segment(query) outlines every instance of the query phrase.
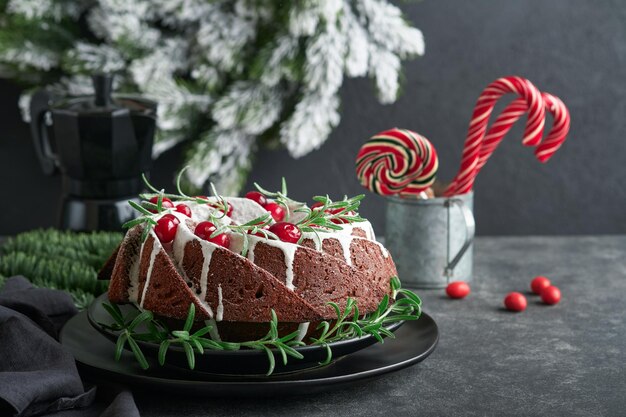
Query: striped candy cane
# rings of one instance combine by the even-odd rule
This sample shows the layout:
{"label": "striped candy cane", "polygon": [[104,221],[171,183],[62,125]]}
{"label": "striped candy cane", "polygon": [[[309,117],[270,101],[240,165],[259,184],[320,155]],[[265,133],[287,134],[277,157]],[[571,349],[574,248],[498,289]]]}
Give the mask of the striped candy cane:
{"label": "striped candy cane", "polygon": [[[570,125],[570,117],[568,109],[559,98],[548,93],[543,92],[542,96],[546,105],[546,110],[552,114],[553,118],[553,124],[548,136],[535,148],[535,154],[538,160],[543,163],[548,161],[564,142],[569,131]],[[524,99],[519,98],[510,103],[496,119],[485,136],[479,152],[479,160],[476,168],[476,172],[480,171],[499,144],[519,118],[523,116],[527,111],[528,107]]]}
{"label": "striped candy cane", "polygon": [[540,91],[529,81],[520,77],[513,76],[498,79],[489,85],[480,95],[475,107],[470,123],[461,161],[461,166],[457,175],[445,191],[444,195],[464,194],[471,190],[477,172],[476,168],[479,161],[479,155],[483,140],[487,130],[489,119],[498,100],[505,94],[512,93],[519,95],[527,105],[528,117],[522,142],[526,146],[537,146],[541,140],[545,121],[545,103]]}

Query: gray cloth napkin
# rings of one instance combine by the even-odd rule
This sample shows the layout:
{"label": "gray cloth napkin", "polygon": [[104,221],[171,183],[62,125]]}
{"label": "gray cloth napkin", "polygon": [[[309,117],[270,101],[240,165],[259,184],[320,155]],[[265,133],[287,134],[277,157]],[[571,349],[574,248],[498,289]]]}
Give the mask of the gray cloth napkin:
{"label": "gray cloth napkin", "polygon": [[131,392],[114,388],[110,391],[104,390],[98,395],[95,387],[85,390],[73,358],[57,341],[58,332],[64,323],[77,312],[70,296],[63,291],[35,288],[25,277],[11,277],[0,290],[0,416],[17,416],[21,417],[42,416],[54,413],[54,417],[110,417],[117,416],[140,417]]}

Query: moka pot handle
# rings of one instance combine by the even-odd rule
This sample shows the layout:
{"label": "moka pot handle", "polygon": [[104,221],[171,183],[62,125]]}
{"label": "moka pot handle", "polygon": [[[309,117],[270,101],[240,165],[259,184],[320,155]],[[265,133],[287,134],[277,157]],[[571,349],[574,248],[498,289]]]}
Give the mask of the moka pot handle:
{"label": "moka pot handle", "polygon": [[43,171],[45,175],[53,175],[57,167],[57,159],[52,150],[50,143],[46,126],[46,116],[48,112],[51,98],[50,93],[45,90],[39,90],[33,94],[30,104],[31,126],[31,133],[33,140],[35,151]]}

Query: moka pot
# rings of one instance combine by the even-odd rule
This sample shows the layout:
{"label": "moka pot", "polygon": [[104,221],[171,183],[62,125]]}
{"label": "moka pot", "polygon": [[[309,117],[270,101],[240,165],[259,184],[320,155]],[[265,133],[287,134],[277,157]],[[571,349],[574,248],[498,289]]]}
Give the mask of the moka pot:
{"label": "moka pot", "polygon": [[48,90],[40,90],[33,95],[30,106],[31,116],[31,129],[35,149],[45,175],[52,175],[59,170],[63,178],[63,189],[59,219],[59,228],[81,231],[98,230],[121,230],[121,225],[135,216],[127,200],[136,198],[143,188],[141,174],[149,172],[152,161],[151,155],[156,125],[156,103],[139,97],[112,97],[112,75],[101,74],[93,76],[94,95],[67,99],[56,100]]}

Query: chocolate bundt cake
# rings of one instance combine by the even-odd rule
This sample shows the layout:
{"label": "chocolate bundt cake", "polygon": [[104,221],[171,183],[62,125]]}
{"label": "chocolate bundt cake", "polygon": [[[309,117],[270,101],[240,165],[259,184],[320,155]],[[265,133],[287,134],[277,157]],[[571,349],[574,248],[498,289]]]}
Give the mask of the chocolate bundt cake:
{"label": "chocolate bundt cake", "polygon": [[99,277],[110,280],[108,296],[112,303],[132,303],[166,319],[185,320],[190,304],[194,303],[197,321],[210,321],[214,329],[210,336],[226,340],[253,337],[259,324],[270,322],[272,309],[286,330],[301,329],[300,339],[307,334],[308,323],[337,319],[336,311],[328,304],[333,301],[343,310],[349,297],[355,300],[361,314],[375,311],[385,294],[390,294],[390,279],[397,274],[393,260],[387,250],[376,240],[370,223],[360,217],[356,211],[361,197],[334,202],[325,197],[317,197],[318,202],[310,208],[279,194],[269,193],[274,199],[258,192],[249,192],[246,198],[226,197],[199,197],[151,195],[138,208],[144,215],[132,222],[121,244],[102,269]]}

